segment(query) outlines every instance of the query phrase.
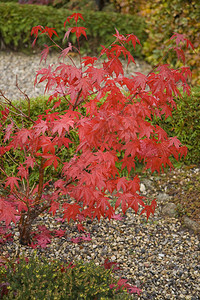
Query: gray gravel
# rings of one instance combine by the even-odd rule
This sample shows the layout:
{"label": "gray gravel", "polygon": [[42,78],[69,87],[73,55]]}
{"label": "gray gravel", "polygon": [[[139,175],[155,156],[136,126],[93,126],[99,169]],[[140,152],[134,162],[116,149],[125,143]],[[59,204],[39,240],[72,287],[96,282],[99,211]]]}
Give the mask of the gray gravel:
{"label": "gray gravel", "polygon": [[[76,259],[83,259],[86,261],[94,260],[97,264],[102,264],[107,257],[110,260],[118,263],[121,269],[117,271],[118,275],[128,279],[128,282],[135,285],[143,290],[141,296],[133,296],[137,299],[180,299],[195,300],[200,299],[200,262],[199,258],[200,244],[197,234],[184,228],[179,220],[174,215],[165,217],[162,212],[162,207],[168,203],[169,197],[166,190],[154,188],[154,184],[155,178],[151,176],[142,180],[141,190],[143,194],[151,198],[158,197],[158,205],[154,217],[151,217],[147,223],[144,216],[135,215],[130,209],[121,221],[113,220],[110,222],[102,219],[99,224],[95,219],[93,222],[87,220],[84,225],[87,233],[90,233],[91,241],[83,241],[77,244],[72,242],[71,238],[79,237],[84,234],[79,233],[74,223],[55,221],[55,218],[45,214],[38,218],[35,225],[45,225],[49,230],[64,229],[66,234],[60,238],[54,237],[51,243],[44,249],[38,248],[38,255],[42,254],[50,258],[57,258],[69,261]],[[40,69],[39,62],[40,59],[32,56],[28,57],[21,54],[0,52],[1,63],[0,68],[0,89],[4,90],[7,97],[11,99],[16,99],[20,95],[14,87],[15,83],[15,76],[17,73],[19,86],[31,97],[43,94],[43,87],[32,88],[36,69]],[[14,240],[1,245],[0,250],[1,257],[7,256],[11,258],[23,253],[28,257],[35,249],[19,245],[18,233],[12,225],[12,232],[14,232]],[[137,71],[148,71],[148,65],[138,62]],[[48,60],[48,64],[56,62],[56,58],[53,54]]]}
{"label": "gray gravel", "polygon": [[[40,65],[40,55],[38,54],[28,56],[21,53],[19,53],[0,51],[0,88],[10,100],[14,99],[23,98],[16,86],[16,75],[17,77],[18,85],[30,98],[42,95],[44,95],[45,86],[44,82],[34,87],[34,82],[36,74],[36,71],[46,67],[50,64],[57,64],[59,55],[55,53],[51,53],[48,57],[45,64],[44,59]],[[152,69],[149,65],[143,62],[136,60],[136,64],[131,64],[126,71],[129,75],[134,72],[141,72],[146,74]],[[72,56],[73,60],[78,64],[80,59],[76,56]],[[64,62],[67,63],[67,58]]]}
{"label": "gray gravel", "polygon": [[[150,179],[142,179],[143,183],[143,194],[152,199],[157,196],[158,206],[154,215],[147,223],[145,216],[136,215],[129,209],[121,221],[115,220],[108,221],[102,219],[99,224],[95,219],[92,223],[89,219],[83,224],[86,230],[86,235],[90,234],[91,240],[78,243],[73,243],[71,239],[83,236],[83,233],[79,233],[74,223],[55,221],[61,215],[58,215],[54,218],[46,214],[38,218],[36,223],[33,229],[37,230],[37,225],[44,225],[51,231],[61,229],[65,231],[65,235],[61,238],[53,237],[51,243],[45,249],[38,248],[38,255],[44,255],[52,259],[58,258],[69,262],[75,259],[82,259],[86,261],[94,260],[98,265],[103,263],[106,258],[112,261],[117,262],[121,269],[117,271],[116,276],[127,278],[129,283],[141,288],[143,292],[140,296],[134,295],[134,299],[187,299],[195,300],[199,299],[200,291],[200,263],[199,259],[200,243],[197,235],[183,227],[179,219],[172,217],[164,217],[162,211],[162,207],[165,206],[169,199],[167,193],[154,189],[154,182],[155,178],[151,176]],[[35,249],[19,245],[18,234],[14,226],[11,232],[15,232],[13,241],[3,244],[0,253],[4,257],[9,254],[9,258],[24,254],[28,257]]]}

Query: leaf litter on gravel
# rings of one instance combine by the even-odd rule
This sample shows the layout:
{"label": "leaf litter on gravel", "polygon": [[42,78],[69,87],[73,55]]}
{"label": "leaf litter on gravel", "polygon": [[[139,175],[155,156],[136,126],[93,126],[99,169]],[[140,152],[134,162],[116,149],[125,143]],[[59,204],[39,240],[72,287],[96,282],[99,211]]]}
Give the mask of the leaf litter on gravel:
{"label": "leaf litter on gravel", "polygon": [[171,196],[169,201],[175,203],[177,207],[177,216],[180,217],[186,215],[193,220],[200,224],[200,168],[194,164],[190,166],[183,166],[179,169],[177,169],[170,171],[169,170],[159,176],[158,179],[154,183],[156,187],[161,189],[166,192],[170,196]]}

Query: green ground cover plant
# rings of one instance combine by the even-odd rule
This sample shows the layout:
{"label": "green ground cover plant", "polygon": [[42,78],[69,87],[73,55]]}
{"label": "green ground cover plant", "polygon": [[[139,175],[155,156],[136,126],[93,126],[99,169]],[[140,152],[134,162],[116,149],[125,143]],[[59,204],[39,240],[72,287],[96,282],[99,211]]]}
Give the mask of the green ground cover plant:
{"label": "green ground cover plant", "polygon": [[87,263],[80,261],[73,263],[69,263],[58,261],[50,261],[45,258],[39,258],[35,255],[33,255],[28,259],[23,257],[18,259],[15,263],[8,261],[6,265],[0,266],[0,295],[1,299],[46,299],[71,300],[114,299],[132,299],[126,290],[131,289],[140,292],[140,290],[131,286],[124,281],[121,282],[114,278],[113,273],[113,268],[107,268],[108,264],[97,266],[92,262]]}

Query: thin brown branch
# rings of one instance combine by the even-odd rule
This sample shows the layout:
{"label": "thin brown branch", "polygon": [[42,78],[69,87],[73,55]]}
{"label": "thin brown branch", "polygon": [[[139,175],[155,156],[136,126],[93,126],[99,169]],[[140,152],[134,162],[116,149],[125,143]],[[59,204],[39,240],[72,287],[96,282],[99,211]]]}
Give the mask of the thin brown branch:
{"label": "thin brown branch", "polygon": [[42,195],[43,190],[44,176],[44,158],[41,158],[41,162],[39,170],[39,180],[38,189],[38,193],[35,200],[33,204],[34,206],[40,204],[40,202]]}
{"label": "thin brown branch", "polygon": [[28,103],[28,116],[30,119],[30,99],[27,94],[20,89],[18,83],[17,78],[17,74],[16,77],[16,86],[18,89],[23,95]]}
{"label": "thin brown branch", "polygon": [[81,88],[78,93],[74,104],[73,106],[73,110],[75,110],[78,105],[77,103],[78,103],[79,98],[82,91],[82,88]]}
{"label": "thin brown branch", "polygon": [[33,123],[35,123],[31,118],[24,113],[18,108],[14,105],[13,105],[11,100],[10,100],[5,96],[1,90],[0,91],[0,96],[2,96],[6,101],[8,103],[6,104],[10,106],[14,109],[22,116],[29,120]]}

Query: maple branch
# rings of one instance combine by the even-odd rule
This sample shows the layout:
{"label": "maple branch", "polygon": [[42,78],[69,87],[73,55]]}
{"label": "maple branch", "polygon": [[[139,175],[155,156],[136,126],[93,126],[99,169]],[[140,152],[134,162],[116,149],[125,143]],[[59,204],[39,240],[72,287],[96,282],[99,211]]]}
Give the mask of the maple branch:
{"label": "maple branch", "polygon": [[35,187],[36,184],[35,181],[30,191],[30,193],[31,195]]}
{"label": "maple branch", "polygon": [[147,78],[153,71],[154,73],[154,69],[155,71],[167,55],[169,51],[169,50],[159,59],[161,60],[159,60],[157,65],[153,67],[147,75]]}
{"label": "maple branch", "polygon": [[60,49],[62,52],[63,50],[63,48],[56,43],[49,35],[50,34],[47,34],[49,38],[54,44],[54,45]]}
{"label": "maple branch", "polygon": [[[76,64],[73,59],[68,53],[66,56],[68,58],[69,58],[73,65],[76,67]],[[76,52],[79,52],[77,48],[75,46],[71,46],[76,50],[78,51]],[[82,64],[81,67],[82,69]],[[64,61],[64,58],[63,59]]]}
{"label": "maple branch", "polygon": [[20,115],[26,118],[32,122],[33,123],[35,123],[31,118],[24,113],[18,108],[12,104],[12,101],[7,98],[3,93],[1,89],[0,92],[0,96],[1,96],[6,100],[7,104],[13,108],[18,112],[19,112]]}
{"label": "maple branch", "polygon": [[20,89],[18,85],[17,76],[16,74],[16,86],[18,89],[24,96],[28,103],[28,116],[30,119],[30,99],[27,94]]}
{"label": "maple branch", "polygon": [[34,206],[39,204],[41,199],[43,190],[44,176],[44,170],[43,165],[44,167],[44,159],[42,156],[41,161],[41,163],[39,169],[39,178],[38,193],[35,200],[33,204]]}
{"label": "maple branch", "polygon": [[82,92],[82,88],[81,88],[78,93],[76,98],[75,103],[73,106],[73,110],[75,110],[75,109],[81,102],[77,104],[78,101],[81,93]]}
{"label": "maple branch", "polygon": [[[8,118],[12,123],[13,121],[13,123],[19,131],[20,128],[19,127],[13,119],[12,117],[8,117]],[[17,115],[18,116],[22,116],[14,112],[11,113],[13,113]]]}
{"label": "maple branch", "polygon": [[14,164],[18,165],[18,162],[14,160],[10,154],[6,152],[7,153],[5,153]]}
{"label": "maple branch", "polygon": [[[61,51],[65,50],[57,44],[48,34],[47,35],[49,38],[54,44],[54,46],[58,47]],[[71,61],[74,66],[76,66],[76,65],[73,59],[68,55],[67,56]],[[78,52],[78,49],[73,46],[76,50],[77,49]]]}
{"label": "maple branch", "polygon": [[[14,188],[15,192],[11,191],[8,187],[5,187],[0,181],[0,184],[4,189],[5,190],[12,194],[14,197],[18,198],[18,201],[20,201],[24,203],[24,205],[25,203],[27,207],[29,210],[29,205],[26,201],[21,198],[21,196],[25,197],[26,196],[21,190],[19,194],[16,190],[16,188]],[[8,177],[10,176],[6,175],[5,171],[4,174]],[[2,171],[4,170],[0,167],[0,168]]]}
{"label": "maple branch", "polygon": [[69,105],[72,106],[71,102],[68,100],[66,96],[62,87],[61,85],[61,90],[64,98]]}
{"label": "maple branch", "polygon": [[132,99],[133,100],[135,96],[139,94],[138,90],[137,92],[134,93],[130,98],[128,102],[126,102],[123,108],[120,112],[120,114],[122,114],[127,106],[132,103]]}
{"label": "maple branch", "polygon": [[63,93],[63,96],[67,103],[72,106],[71,102],[67,99],[66,95]]}
{"label": "maple branch", "polygon": [[3,168],[0,166],[0,169],[5,176],[8,177],[9,177]]}

